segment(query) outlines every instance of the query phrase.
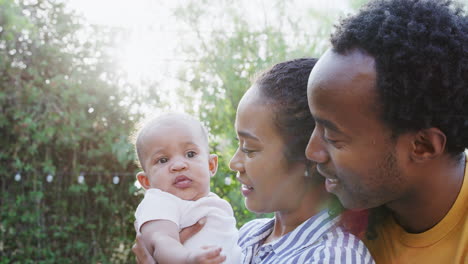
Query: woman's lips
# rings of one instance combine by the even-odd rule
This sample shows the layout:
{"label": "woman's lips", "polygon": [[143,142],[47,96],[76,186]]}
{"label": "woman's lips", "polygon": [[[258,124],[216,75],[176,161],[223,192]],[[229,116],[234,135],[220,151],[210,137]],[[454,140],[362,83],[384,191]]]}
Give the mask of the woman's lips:
{"label": "woman's lips", "polygon": [[244,183],[240,176],[239,171],[238,174],[236,176],[237,182],[238,180],[241,184],[241,192],[245,197],[251,194],[254,190],[255,189],[251,186]]}
{"label": "woman's lips", "polygon": [[254,188],[250,186],[243,184],[241,186],[241,191],[244,196],[247,196],[253,192]]}

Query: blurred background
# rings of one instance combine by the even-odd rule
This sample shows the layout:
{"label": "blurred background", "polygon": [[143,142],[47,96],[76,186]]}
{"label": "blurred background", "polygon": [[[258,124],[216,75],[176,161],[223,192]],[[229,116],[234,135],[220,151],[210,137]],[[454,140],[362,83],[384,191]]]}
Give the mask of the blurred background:
{"label": "blurred background", "polygon": [[235,176],[227,165],[237,146],[233,125],[238,102],[257,72],[284,60],[302,57],[319,56],[328,46],[328,37],[339,17],[355,12],[367,0],[254,0],[179,0],[68,0],[0,0],[0,223],[0,263],[131,263],[135,261],[130,249],[134,240],[134,211],[144,192],[135,184],[136,165],[131,136],[138,122],[150,115],[164,111],[185,111],[201,119],[209,129],[212,151],[220,156],[220,166],[217,174],[212,180],[212,190],[232,204],[239,227],[252,218],[265,216],[252,214],[245,209]]}

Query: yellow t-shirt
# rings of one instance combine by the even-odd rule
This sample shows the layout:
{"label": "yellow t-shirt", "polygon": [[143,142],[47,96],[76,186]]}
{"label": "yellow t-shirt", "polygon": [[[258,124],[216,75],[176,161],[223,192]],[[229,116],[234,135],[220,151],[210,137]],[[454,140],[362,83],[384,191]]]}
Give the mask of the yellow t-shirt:
{"label": "yellow t-shirt", "polygon": [[377,239],[370,241],[364,241],[366,245],[369,249],[377,264],[396,263],[441,263],[468,264],[468,160],[466,157],[465,174],[461,190],[455,202],[450,210],[447,214],[436,226],[425,232],[417,234],[407,233],[392,219],[383,224],[379,230]]}

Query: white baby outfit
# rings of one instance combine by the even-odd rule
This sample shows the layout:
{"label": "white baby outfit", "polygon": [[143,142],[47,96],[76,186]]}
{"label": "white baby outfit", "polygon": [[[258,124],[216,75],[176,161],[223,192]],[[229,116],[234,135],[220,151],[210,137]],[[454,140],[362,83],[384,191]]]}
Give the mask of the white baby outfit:
{"label": "white baby outfit", "polygon": [[190,250],[198,249],[203,246],[210,245],[218,246],[222,247],[222,254],[226,256],[225,264],[237,264],[241,263],[241,250],[238,244],[238,232],[232,208],[229,203],[213,193],[194,201],[183,200],[176,196],[158,189],[149,189],[145,191],[145,196],[136,210],[135,215],[138,225],[138,230],[146,222],[154,220],[168,220],[173,222],[181,229],[195,224],[201,218],[206,216],[206,223],[200,231],[184,243],[184,247]]}

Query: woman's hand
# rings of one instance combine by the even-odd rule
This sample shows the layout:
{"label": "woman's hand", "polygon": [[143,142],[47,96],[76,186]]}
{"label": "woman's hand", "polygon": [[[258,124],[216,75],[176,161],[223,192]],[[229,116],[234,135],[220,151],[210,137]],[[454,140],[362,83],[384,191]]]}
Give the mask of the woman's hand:
{"label": "woman's hand", "polygon": [[[202,217],[198,222],[191,226],[185,228],[181,230],[180,234],[179,232],[180,242],[183,244],[190,238],[197,233],[202,229],[206,222],[206,217]],[[209,243],[209,241],[206,242]]]}
{"label": "woman's hand", "polygon": [[[135,243],[132,248],[132,250],[136,257],[136,262],[139,264],[157,264],[146,245],[142,235],[138,228],[137,222],[135,220],[134,227],[136,232],[136,236]],[[190,238],[201,230],[206,222],[206,217],[200,219],[197,223],[189,227],[182,229],[179,235],[180,237],[180,241],[182,244]]]}
{"label": "woman's hand", "polygon": [[133,253],[136,257],[136,263],[141,264],[155,264],[156,262],[153,258],[146,246],[142,235],[138,228],[137,222],[135,220],[134,224],[136,235],[135,243],[132,248]]}
{"label": "woman's hand", "polygon": [[215,246],[203,246],[200,250],[196,251],[190,253],[187,259],[187,263],[190,264],[220,264],[226,260],[226,256],[221,255],[222,248]]}

